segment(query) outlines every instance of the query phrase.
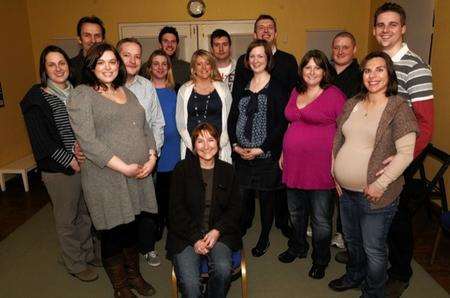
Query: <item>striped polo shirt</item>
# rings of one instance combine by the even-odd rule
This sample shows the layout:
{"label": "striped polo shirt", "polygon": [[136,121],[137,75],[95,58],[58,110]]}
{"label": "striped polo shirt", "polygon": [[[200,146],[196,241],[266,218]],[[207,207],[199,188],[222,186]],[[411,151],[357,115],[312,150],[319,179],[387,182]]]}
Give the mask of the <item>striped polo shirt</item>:
{"label": "striped polo shirt", "polygon": [[430,67],[416,54],[409,49],[406,43],[403,43],[402,47],[392,58],[398,82],[398,91],[399,95],[404,96],[408,101],[410,105],[414,102],[429,100],[433,98],[432,75]]}

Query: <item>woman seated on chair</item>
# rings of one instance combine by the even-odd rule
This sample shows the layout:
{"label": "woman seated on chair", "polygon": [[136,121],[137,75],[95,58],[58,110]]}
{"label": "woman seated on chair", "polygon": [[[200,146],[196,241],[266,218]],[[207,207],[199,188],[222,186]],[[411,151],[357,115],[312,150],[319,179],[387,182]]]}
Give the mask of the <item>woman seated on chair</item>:
{"label": "woman seated on chair", "polygon": [[169,256],[173,262],[176,274],[180,282],[183,297],[200,297],[200,263],[203,257],[207,259],[210,270],[207,288],[208,296],[218,298],[226,296],[232,278],[232,251],[239,250],[242,246],[239,225],[241,210],[238,184],[232,165],[218,159],[219,145],[219,135],[214,126],[208,123],[201,123],[192,131],[193,152],[188,150],[185,159],[178,163],[173,172],[171,195],[169,203],[169,214],[168,233],[166,246]]}

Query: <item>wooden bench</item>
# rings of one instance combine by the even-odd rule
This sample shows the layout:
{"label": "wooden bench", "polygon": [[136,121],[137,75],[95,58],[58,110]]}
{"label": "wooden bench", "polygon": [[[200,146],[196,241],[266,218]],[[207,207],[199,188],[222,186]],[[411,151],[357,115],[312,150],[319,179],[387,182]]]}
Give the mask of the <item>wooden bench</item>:
{"label": "wooden bench", "polygon": [[36,168],[37,166],[35,161],[33,155],[29,155],[27,156],[8,164],[0,167],[0,183],[2,191],[6,191],[5,174],[21,174],[23,183],[25,191],[28,192],[29,190],[28,175],[27,177],[28,172]]}

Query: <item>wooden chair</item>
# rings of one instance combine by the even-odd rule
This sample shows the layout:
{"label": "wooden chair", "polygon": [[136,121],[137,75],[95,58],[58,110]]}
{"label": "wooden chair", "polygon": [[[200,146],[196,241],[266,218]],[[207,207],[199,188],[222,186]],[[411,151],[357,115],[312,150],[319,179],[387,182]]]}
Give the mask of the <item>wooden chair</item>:
{"label": "wooden chair", "polygon": [[[247,279],[247,271],[244,251],[243,250],[233,252],[232,257],[232,264],[233,270],[232,277],[232,281],[234,281],[240,277],[241,277],[241,286],[242,298],[248,298]],[[171,281],[172,287],[172,298],[178,298],[179,296],[178,283],[174,268],[172,265]],[[200,272],[201,270],[201,276],[202,282],[204,285],[209,277],[206,257],[202,262]]]}
{"label": "wooden chair", "polygon": [[[442,233],[443,221],[440,217],[449,212],[448,207],[444,176],[449,166],[450,158],[447,153],[437,148],[430,143],[418,159],[415,162],[418,166],[410,173],[412,177],[418,170],[420,178],[409,179],[405,185],[405,193],[411,200],[411,212],[414,216],[420,208],[425,207],[429,218],[433,219],[433,200],[439,201],[440,208],[439,213],[439,228],[435,240],[431,257],[430,264],[433,265]],[[427,158],[431,158],[440,164],[438,169],[430,181],[425,169],[424,163]]]}

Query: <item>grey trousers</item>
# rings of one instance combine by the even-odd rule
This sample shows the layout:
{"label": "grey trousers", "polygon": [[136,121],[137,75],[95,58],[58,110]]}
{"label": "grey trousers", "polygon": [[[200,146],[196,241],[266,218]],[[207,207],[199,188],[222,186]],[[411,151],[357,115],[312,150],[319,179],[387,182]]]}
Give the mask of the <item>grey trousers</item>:
{"label": "grey trousers", "polygon": [[56,230],[62,253],[62,257],[65,265],[69,273],[75,274],[87,269],[87,262],[94,260],[93,244],[92,240],[91,229],[92,223],[84,199],[82,190],[80,173],[70,176],[59,173],[54,173],[42,172],[42,179],[46,187],[52,202]]}

